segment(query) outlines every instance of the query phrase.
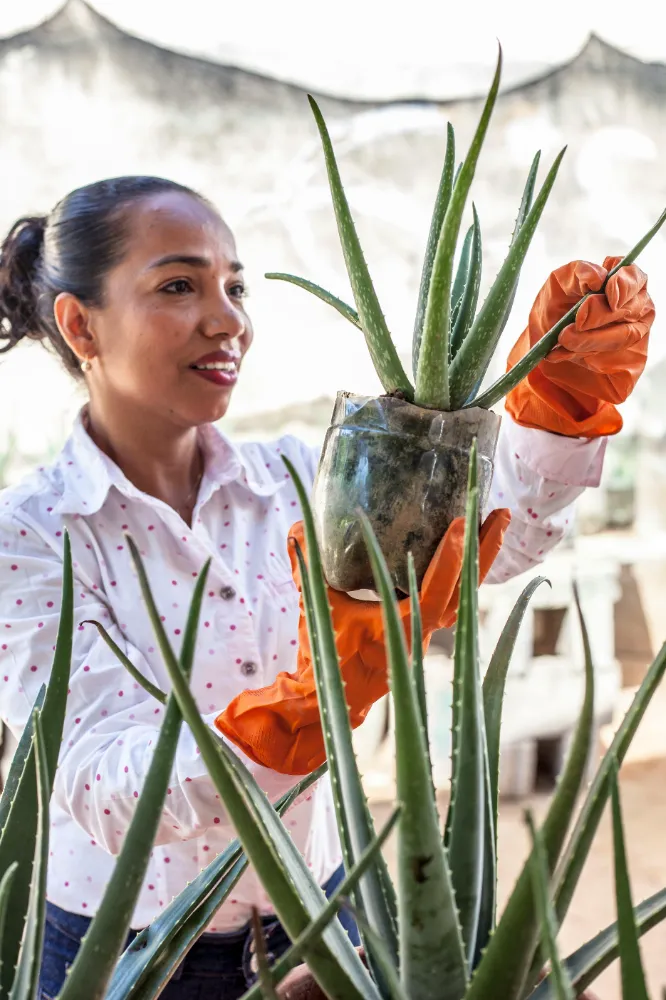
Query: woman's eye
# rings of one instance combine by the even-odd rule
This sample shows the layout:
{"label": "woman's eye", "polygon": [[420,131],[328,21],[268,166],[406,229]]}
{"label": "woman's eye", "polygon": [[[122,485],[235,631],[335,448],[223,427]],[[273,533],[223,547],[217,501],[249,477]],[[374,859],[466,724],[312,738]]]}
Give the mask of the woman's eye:
{"label": "woman's eye", "polygon": [[232,298],[242,299],[247,296],[247,291],[246,286],[242,283],[236,283],[229,288],[229,293]]}
{"label": "woman's eye", "polygon": [[186,279],[175,279],[162,287],[161,291],[162,291],[168,294],[181,295],[185,294],[192,290],[191,283]]}

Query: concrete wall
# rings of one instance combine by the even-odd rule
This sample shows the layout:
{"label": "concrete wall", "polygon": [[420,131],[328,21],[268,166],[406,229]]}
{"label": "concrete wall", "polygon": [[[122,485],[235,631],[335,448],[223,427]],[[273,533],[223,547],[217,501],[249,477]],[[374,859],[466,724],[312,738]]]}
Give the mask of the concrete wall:
{"label": "concrete wall", "polygon": [[[248,421],[249,415],[333,395],[338,387],[373,392],[378,386],[358,331],[298,290],[264,281],[263,272],[272,269],[296,271],[345,296],[347,284],[336,234],[319,143],[304,91],[260,76],[169,52],[124,34],[78,0],[72,0],[62,12],[38,28],[0,42],[0,228],[6,229],[19,214],[46,210],[72,187],[105,176],[135,172],[157,172],[196,186],[216,202],[236,232],[241,256],[247,265],[257,337],[231,412],[248,430],[264,431],[265,419]],[[511,340],[518,332],[535,293],[551,268],[579,255],[596,260],[626,250],[657,217],[666,199],[662,165],[666,152],[666,66],[641,64],[593,38],[573,62],[501,96],[473,192],[483,226],[486,282],[501,264],[532,155],[540,146],[547,166],[565,143],[570,144],[556,187],[529,255],[507,338]],[[442,161],[447,118],[456,126],[460,150],[465,150],[481,107],[478,100],[436,104],[373,105],[322,99],[372,274],[401,352],[408,355],[422,253]],[[21,448],[34,452],[63,437],[71,411],[80,403],[67,379],[39,347],[22,348],[0,363],[0,435],[15,427]],[[659,305],[666,244],[661,237],[643,258]],[[656,356],[662,355],[660,327],[653,338]]]}

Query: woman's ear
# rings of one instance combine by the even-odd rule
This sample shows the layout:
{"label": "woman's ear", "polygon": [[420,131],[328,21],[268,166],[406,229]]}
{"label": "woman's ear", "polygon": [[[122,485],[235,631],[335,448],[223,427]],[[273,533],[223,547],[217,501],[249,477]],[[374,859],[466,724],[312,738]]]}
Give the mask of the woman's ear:
{"label": "woman's ear", "polygon": [[54,302],[54,315],[59,330],[66,343],[81,361],[89,360],[95,356],[96,352],[95,339],[90,328],[90,311],[80,300],[70,293],[64,292],[58,295]]}

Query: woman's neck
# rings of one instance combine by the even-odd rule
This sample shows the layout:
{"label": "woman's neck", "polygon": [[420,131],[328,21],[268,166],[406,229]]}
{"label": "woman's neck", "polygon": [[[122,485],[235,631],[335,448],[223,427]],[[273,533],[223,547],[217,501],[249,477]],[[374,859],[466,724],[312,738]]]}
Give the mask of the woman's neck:
{"label": "woman's neck", "polygon": [[140,490],[163,501],[177,511],[185,521],[190,522],[203,472],[203,456],[199,446],[196,428],[177,428],[143,413],[139,415],[128,407],[121,413],[115,412],[111,420],[100,406],[91,401],[84,412],[84,423],[87,431],[99,448],[115,462],[129,480]]}

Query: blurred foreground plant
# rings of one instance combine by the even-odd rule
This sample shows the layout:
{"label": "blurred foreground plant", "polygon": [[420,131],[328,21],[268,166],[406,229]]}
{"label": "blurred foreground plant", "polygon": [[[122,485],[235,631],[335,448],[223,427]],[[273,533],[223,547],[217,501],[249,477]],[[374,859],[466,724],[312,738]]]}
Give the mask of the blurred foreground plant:
{"label": "blurred foreground plant", "polygon": [[[504,629],[483,681],[478,666],[478,505],[475,455],[471,456],[465,546],[454,656],[451,798],[443,833],[437,811],[428,747],[417,591],[412,572],[412,656],[396,610],[396,599],[385,562],[369,529],[364,526],[384,615],[395,727],[396,781],[398,802],[396,883],[387,882],[383,868],[363,877],[351,895],[374,987],[347,993],[331,991],[316,956],[306,958],[314,982],[310,996],[407,1000],[543,1000],[578,996],[618,955],[621,961],[625,1000],[646,996],[637,937],[666,917],[666,889],[632,908],[623,843],[616,775],[645,710],[666,669],[666,646],[651,666],[592,781],[575,823],[570,831],[591,748],[594,713],[594,675],[587,632],[576,595],[585,655],[585,697],[570,752],[543,824],[538,831],[532,823],[533,846],[503,912],[498,915],[496,900],[497,815],[501,710],[506,677],[518,628],[539,578],[527,584]],[[374,843],[374,834],[356,765],[312,515],[294,469],[286,463],[298,486],[304,511],[308,560],[299,556],[337,817],[347,866],[353,867],[360,847]],[[618,920],[562,962],[554,941],[565,916],[609,796],[613,798]],[[273,969],[273,982],[279,982],[292,961],[285,957]],[[553,970],[539,983],[545,959]],[[246,1000],[261,996],[258,987],[246,994]],[[272,894],[279,914],[282,898]]]}
{"label": "blurred foreground plant", "polygon": [[[202,932],[250,860],[261,879],[293,944],[271,971],[260,961],[261,981],[246,997],[272,996],[275,984],[304,960],[324,995],[337,1000],[543,1000],[576,996],[619,955],[626,1000],[647,996],[636,939],[666,916],[666,889],[632,908],[617,788],[617,770],[666,667],[666,647],[653,663],[596,774],[571,832],[570,827],[590,751],[593,716],[593,669],[582,615],[586,682],[584,702],[571,751],[544,823],[533,831],[534,845],[502,915],[496,916],[496,862],[500,720],[505,680],[518,627],[540,578],[527,585],[505,627],[482,683],[478,658],[478,502],[474,453],[470,467],[466,537],[454,660],[452,795],[444,831],[440,830],[426,734],[425,697],[418,602],[413,570],[411,657],[396,609],[394,592],[380,551],[367,525],[363,525],[383,605],[396,732],[397,811],[377,836],[357,768],[312,514],[302,485],[288,461],[304,508],[308,561],[299,553],[320,706],[347,877],[328,901],[278,816],[325,768],[304,779],[274,809],[240,759],[202,719],[188,685],[207,566],[197,581],[179,658],[170,647],[136,546],[129,540],[144,599],[173,687],[168,697],[143,678],[98,625],[110,646],[154,696],[168,705],[155,755],[103,902],[84,940],[60,997],[64,1000],[150,1000],[158,995],[187,951]],[[16,1000],[35,1000],[45,916],[45,878],[48,855],[48,807],[61,739],[72,649],[73,617],[71,552],[66,538],[61,622],[50,681],[41,691],[18,747],[0,804],[0,996]],[[121,955],[150,854],[183,719],[188,723],[240,840],[216,858]],[[612,797],[619,920],[562,962],[554,944],[608,798]],[[361,958],[334,915],[350,898],[361,930],[365,960]],[[398,838],[397,883],[389,877],[380,847],[395,824]],[[539,984],[545,950],[553,971]]]}

